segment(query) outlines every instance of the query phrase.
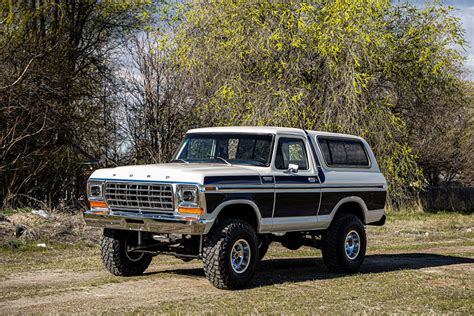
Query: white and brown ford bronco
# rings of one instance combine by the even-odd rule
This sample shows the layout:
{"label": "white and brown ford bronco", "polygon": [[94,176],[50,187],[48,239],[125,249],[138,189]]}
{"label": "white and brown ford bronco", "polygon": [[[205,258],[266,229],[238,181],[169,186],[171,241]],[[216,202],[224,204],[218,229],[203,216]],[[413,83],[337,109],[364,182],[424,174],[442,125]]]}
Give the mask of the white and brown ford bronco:
{"label": "white and brown ford bronco", "polygon": [[83,214],[87,224],[104,228],[101,243],[102,259],[107,269],[115,275],[129,276],[143,273],[155,255],[165,254],[175,256],[183,260],[203,259],[205,275],[214,286],[224,289],[242,288],[251,280],[257,264],[264,256],[271,242],[277,242],[294,251],[304,245],[322,249],[322,256],[329,270],[336,273],[356,272],[364,260],[366,249],[365,225],[383,225],[385,221],[384,209],[387,190],[386,180],[380,171],[373,153],[366,141],[356,136],[289,128],[257,127],[223,127],[190,130],[170,163],[151,165],[126,166],[94,171],[88,182],[88,198],[91,208]]}

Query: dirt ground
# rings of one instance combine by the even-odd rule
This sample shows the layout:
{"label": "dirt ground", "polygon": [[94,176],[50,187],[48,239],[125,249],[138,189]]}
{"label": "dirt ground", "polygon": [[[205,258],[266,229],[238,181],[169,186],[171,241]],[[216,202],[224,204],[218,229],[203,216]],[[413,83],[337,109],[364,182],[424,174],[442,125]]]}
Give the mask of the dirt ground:
{"label": "dirt ground", "polygon": [[369,242],[368,255],[359,274],[351,275],[335,275],[328,272],[317,249],[303,248],[297,251],[289,251],[277,245],[272,245],[268,255],[259,266],[254,279],[248,288],[240,291],[227,291],[219,290],[210,285],[204,276],[201,263],[197,261],[186,263],[171,257],[156,257],[150,267],[143,276],[126,278],[112,276],[102,267],[99,257],[99,249],[96,245],[85,243],[68,244],[51,242],[45,247],[3,248],[0,253],[0,314],[38,313],[185,313],[338,313],[366,312],[371,313],[416,312],[453,312],[463,314],[474,314],[474,215],[447,214],[411,215],[394,215],[384,228],[368,227]]}

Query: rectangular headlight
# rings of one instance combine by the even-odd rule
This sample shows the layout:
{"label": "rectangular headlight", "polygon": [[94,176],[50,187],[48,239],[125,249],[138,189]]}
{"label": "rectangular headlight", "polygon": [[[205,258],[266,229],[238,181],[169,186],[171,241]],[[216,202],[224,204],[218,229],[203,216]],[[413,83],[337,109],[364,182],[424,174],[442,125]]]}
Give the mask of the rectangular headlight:
{"label": "rectangular headlight", "polygon": [[198,187],[194,185],[178,185],[176,189],[176,196],[178,204],[178,206],[196,207],[199,206],[199,196]]}
{"label": "rectangular headlight", "polygon": [[102,199],[103,197],[103,183],[99,182],[88,182],[87,187],[87,192],[88,198],[98,199]]}

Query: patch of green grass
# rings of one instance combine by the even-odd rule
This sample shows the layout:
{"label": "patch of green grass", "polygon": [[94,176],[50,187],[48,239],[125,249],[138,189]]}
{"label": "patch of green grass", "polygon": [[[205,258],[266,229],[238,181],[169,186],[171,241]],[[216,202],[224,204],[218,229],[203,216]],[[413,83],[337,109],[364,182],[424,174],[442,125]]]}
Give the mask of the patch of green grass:
{"label": "patch of green grass", "polygon": [[70,244],[65,244],[57,243],[47,244],[47,248],[37,247],[35,243],[28,242],[20,248],[24,250],[1,248],[0,264],[2,268],[0,271],[0,277],[5,277],[8,275],[28,271],[34,271],[50,269],[64,269],[74,271],[85,271],[98,269],[101,265],[99,249],[98,245],[92,245],[84,243]]}
{"label": "patch of green grass", "polygon": [[474,214],[470,214],[461,212],[441,211],[436,212],[432,212],[412,211],[414,212],[406,211],[388,211],[386,213],[387,219],[404,220],[411,220],[415,219],[417,220],[430,218],[434,218],[438,220],[444,219],[448,219],[471,218]]}
{"label": "patch of green grass", "polygon": [[40,241],[36,242],[32,242],[26,241],[19,239],[11,239],[9,240],[1,243],[0,246],[0,253],[11,252],[39,252],[46,251],[46,248],[41,247],[37,246],[38,243],[42,243]]}
{"label": "patch of green grass", "polygon": [[0,210],[0,214],[3,215],[7,217],[15,214],[22,213],[31,213],[32,208],[18,208],[14,209],[9,208],[5,209]]}
{"label": "patch of green grass", "polygon": [[458,247],[470,246],[474,247],[474,241],[470,241],[458,242],[454,244],[448,241],[446,242],[435,242],[427,244],[428,243],[408,244],[386,245],[377,245],[369,247],[369,251],[377,252],[384,251],[394,251],[398,252],[403,250],[407,251],[427,249],[434,248],[445,247],[449,247],[454,249]]}
{"label": "patch of green grass", "polygon": [[[21,239],[11,239],[4,242],[0,242],[0,252],[6,255],[21,252],[46,252],[50,250],[82,249],[89,248],[93,248],[98,246],[90,242],[84,241],[80,241],[73,243],[62,243],[54,241],[50,241],[49,239],[42,239],[34,241],[25,240]],[[37,246],[44,243],[47,247]]]}

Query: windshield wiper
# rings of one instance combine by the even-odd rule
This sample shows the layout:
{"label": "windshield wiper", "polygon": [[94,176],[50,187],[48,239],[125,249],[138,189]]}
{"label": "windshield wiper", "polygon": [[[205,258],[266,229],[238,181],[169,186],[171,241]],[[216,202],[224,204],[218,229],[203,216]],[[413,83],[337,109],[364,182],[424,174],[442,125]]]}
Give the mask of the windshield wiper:
{"label": "windshield wiper", "polygon": [[214,156],[213,159],[218,159],[226,163],[226,164],[231,166],[231,163],[225,159],[221,157],[217,156]]}
{"label": "windshield wiper", "polygon": [[183,159],[177,158],[179,159],[175,159],[170,162],[183,162],[187,164],[189,164],[189,162]]}

